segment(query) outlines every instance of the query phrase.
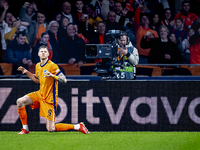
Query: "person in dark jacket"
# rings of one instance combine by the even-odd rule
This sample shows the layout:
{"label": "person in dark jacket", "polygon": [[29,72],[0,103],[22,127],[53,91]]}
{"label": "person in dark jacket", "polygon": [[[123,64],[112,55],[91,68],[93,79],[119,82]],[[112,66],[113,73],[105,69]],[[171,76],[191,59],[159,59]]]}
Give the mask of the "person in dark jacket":
{"label": "person in dark jacket", "polygon": [[53,52],[52,61],[55,63],[60,63],[60,61],[58,49],[58,44],[60,39],[57,33],[58,33],[59,23],[56,21],[51,21],[49,24],[49,28],[48,32],[49,36],[49,42],[52,47]]}
{"label": "person in dark jacket", "polygon": [[12,63],[13,65],[12,75],[19,74],[21,73],[17,71],[17,69],[19,66],[23,66],[24,68],[28,69],[28,66],[32,65],[31,55],[29,43],[28,45],[25,41],[26,35],[25,37],[25,32],[19,31],[16,36],[14,40],[9,42],[7,46],[6,52],[6,56],[4,60],[4,62],[8,63]]}
{"label": "person in dark jacket", "polygon": [[32,52],[32,62],[36,64],[41,61],[40,60],[40,59],[38,55],[39,49],[42,45],[48,46],[47,45],[49,38],[49,36],[47,32],[43,32],[41,35],[41,39],[40,37],[41,40],[37,42],[37,44],[33,47]]}
{"label": "person in dark jacket", "polygon": [[67,27],[67,32],[68,36],[67,38],[63,38],[60,40],[59,47],[60,58],[62,63],[69,63],[67,64],[72,65],[76,63],[77,63],[77,67],[81,67],[83,64],[85,53],[85,43],[83,39],[78,37],[75,33],[75,28],[73,23],[69,23]]}
{"label": "person in dark jacket", "polygon": [[151,48],[149,56],[148,63],[168,64],[176,63],[180,63],[182,59],[181,53],[176,44],[171,42],[168,38],[169,31],[167,27],[165,26],[161,26],[160,29],[160,38],[154,38],[154,35],[149,32],[142,38],[140,45],[143,49]]}

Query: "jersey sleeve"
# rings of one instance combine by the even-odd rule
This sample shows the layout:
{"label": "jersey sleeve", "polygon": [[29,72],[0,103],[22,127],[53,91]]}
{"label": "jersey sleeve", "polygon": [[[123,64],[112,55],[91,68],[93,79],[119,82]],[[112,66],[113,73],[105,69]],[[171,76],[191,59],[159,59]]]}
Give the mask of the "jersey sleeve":
{"label": "jersey sleeve", "polygon": [[58,76],[61,72],[58,66],[59,65],[53,64],[51,69],[51,73]]}
{"label": "jersey sleeve", "polygon": [[39,70],[38,66],[39,68],[39,64],[36,64],[35,69],[35,77],[38,78],[39,78],[39,73],[38,75],[39,71],[37,70]]}

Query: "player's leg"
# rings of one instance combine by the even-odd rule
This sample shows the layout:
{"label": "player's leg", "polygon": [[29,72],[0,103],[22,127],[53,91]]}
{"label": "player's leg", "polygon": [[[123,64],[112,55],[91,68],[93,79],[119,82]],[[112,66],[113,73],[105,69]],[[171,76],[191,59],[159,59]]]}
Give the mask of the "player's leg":
{"label": "player's leg", "polygon": [[85,134],[88,134],[89,133],[87,129],[83,123],[75,124],[76,125],[71,124],[67,124],[63,123],[55,124],[55,115],[56,109],[55,105],[49,104],[51,103],[47,103],[44,101],[40,101],[40,116],[45,117],[46,119],[46,125],[47,131],[51,132],[58,131],[76,130]]}
{"label": "player's leg", "polygon": [[17,106],[18,112],[21,122],[23,126],[22,131],[19,133],[17,134],[28,134],[29,132],[27,121],[27,115],[25,106],[28,105],[32,105],[33,103],[33,101],[26,95],[18,99],[17,100]]}
{"label": "player's leg", "polygon": [[74,124],[67,124],[61,123],[55,124],[55,127],[56,131],[63,131],[72,130],[76,130],[85,134],[89,134],[89,132],[87,128],[85,127],[84,123],[81,122],[81,123],[73,125]]}
{"label": "player's leg", "polygon": [[51,121],[47,119],[46,123],[46,127],[49,132],[53,132],[58,131],[56,132],[63,131],[72,130],[76,130],[85,134],[89,134],[88,130],[87,129],[83,123],[75,124],[76,125],[70,124],[61,123],[55,124],[55,122],[53,121]]}

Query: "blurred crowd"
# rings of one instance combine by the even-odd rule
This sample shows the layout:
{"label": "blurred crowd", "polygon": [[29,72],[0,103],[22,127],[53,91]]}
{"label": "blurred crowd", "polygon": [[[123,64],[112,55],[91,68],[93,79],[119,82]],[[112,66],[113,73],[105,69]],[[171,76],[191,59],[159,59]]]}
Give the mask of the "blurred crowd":
{"label": "blurred crowd", "polygon": [[41,45],[45,45],[49,48],[50,54],[49,59],[57,63],[65,63],[70,65],[77,64],[77,67],[81,67],[85,63],[92,61],[85,59],[85,44],[106,44],[106,33],[110,30],[121,30],[126,32],[133,46],[137,48],[139,55],[139,64],[145,64],[149,63],[160,64],[200,64],[200,11],[198,10],[200,5],[200,0],[112,0],[71,0],[67,1],[61,0],[57,1],[53,0],[18,1],[0,0],[0,30],[1,36],[0,62],[11,63],[16,66],[22,65],[27,68],[31,65],[40,61],[37,55],[38,49]]}

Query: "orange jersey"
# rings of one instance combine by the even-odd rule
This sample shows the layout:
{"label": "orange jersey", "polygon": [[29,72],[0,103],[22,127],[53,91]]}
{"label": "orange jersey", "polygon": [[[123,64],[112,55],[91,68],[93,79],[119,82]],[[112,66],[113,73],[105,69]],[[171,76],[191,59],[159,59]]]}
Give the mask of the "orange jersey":
{"label": "orange jersey", "polygon": [[142,49],[140,46],[141,40],[144,35],[146,35],[146,34],[148,31],[152,33],[153,35],[154,33],[154,37],[157,38],[158,37],[158,33],[154,30],[149,29],[151,28],[145,29],[144,27],[140,26],[136,33],[137,40],[136,47],[138,50],[139,55],[148,56],[149,56],[150,48],[146,49]]}
{"label": "orange jersey", "polygon": [[55,75],[59,75],[61,72],[58,66],[50,60],[49,60],[42,66],[41,67],[41,63],[37,63],[36,66],[35,72],[36,72],[35,76],[39,79],[40,85],[40,95],[44,101],[48,102],[46,103],[52,103],[55,107],[55,103],[57,106],[58,98],[58,81],[51,77],[45,77],[46,73],[46,71],[48,71],[53,74]]}

